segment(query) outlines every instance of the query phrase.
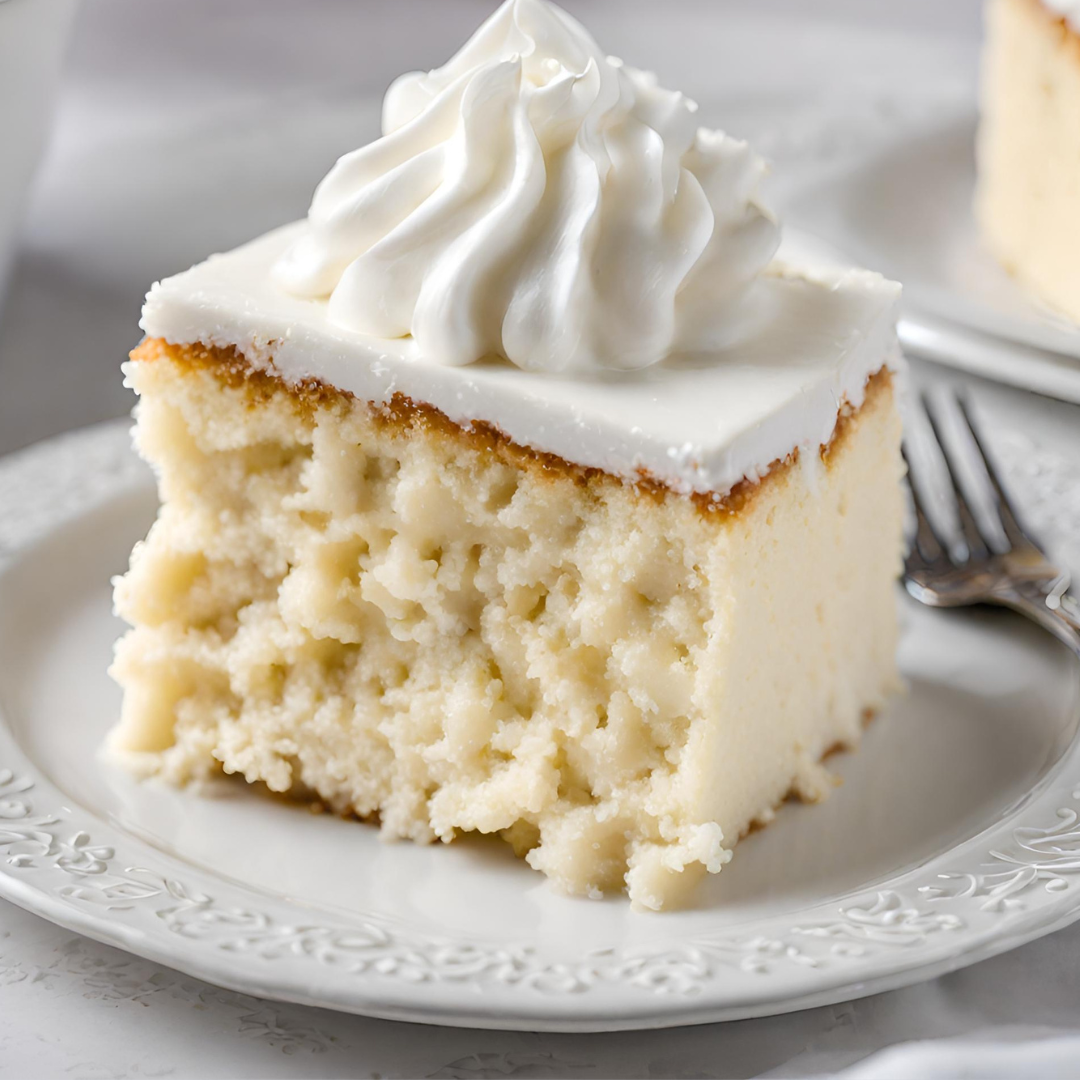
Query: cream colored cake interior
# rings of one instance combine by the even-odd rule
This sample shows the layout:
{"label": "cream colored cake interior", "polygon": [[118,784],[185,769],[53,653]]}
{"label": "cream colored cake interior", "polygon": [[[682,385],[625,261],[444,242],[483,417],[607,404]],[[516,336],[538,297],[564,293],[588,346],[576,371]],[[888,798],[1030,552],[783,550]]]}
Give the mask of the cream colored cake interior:
{"label": "cream colored cake interior", "polygon": [[656,910],[676,902],[705,870],[719,871],[735,841],[791,791],[818,798],[829,782],[818,760],[833,746],[857,741],[864,718],[896,684],[894,592],[901,545],[899,426],[887,373],[872,379],[864,406],[842,422],[827,453],[780,467],[731,507],[709,511],[684,496],[558,468],[419,414],[391,417],[328,391],[299,396],[270,380],[191,360],[186,352],[149,340],[126,370],[139,395],[137,441],[159,475],[163,508],[116,592],[118,610],[134,627],[119,645],[113,673],[125,689],[123,715],[111,745],[175,782],[223,770],[378,820],[384,836],[425,842],[472,830],[501,834],[564,890],[592,895],[626,886],[635,905]]}
{"label": "cream colored cake interior", "polygon": [[985,240],[1000,262],[1044,301],[1079,322],[1080,318],[1080,35],[1036,0],[989,0],[986,16],[986,39],[982,78],[982,118],[978,143],[979,178],[975,209]]}

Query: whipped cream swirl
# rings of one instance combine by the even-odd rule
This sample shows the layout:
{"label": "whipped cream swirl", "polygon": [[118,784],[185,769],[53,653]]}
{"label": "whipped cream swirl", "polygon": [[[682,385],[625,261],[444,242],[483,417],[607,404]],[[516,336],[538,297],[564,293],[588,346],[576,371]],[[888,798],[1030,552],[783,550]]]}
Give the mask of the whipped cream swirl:
{"label": "whipped cream swirl", "polygon": [[455,366],[498,355],[529,371],[587,371],[646,368],[677,351],[708,349],[730,337],[745,289],[775,252],[779,238],[776,222],[754,197],[765,166],[746,144],[696,125],[696,103],[658,86],[655,77],[605,56],[580,24],[548,0],[506,0],[451,61],[433,72],[406,74],[392,84],[383,102],[383,137],[341,158],[314,192],[306,233],[275,266],[276,281],[295,295],[329,299],[328,317],[338,325],[381,338],[413,336],[425,358]]}

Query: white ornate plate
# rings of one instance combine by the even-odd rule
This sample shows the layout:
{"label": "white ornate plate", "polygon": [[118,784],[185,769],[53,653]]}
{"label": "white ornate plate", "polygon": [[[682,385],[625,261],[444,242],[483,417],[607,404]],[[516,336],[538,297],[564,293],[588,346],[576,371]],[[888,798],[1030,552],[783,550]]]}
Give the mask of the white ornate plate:
{"label": "white ornate plate", "polygon": [[[118,709],[118,692],[104,673],[119,626],[110,611],[109,581],[155,512],[152,483],[129,449],[125,424],[111,424],[54,440],[0,463],[0,894],[66,927],[235,990],[386,1017],[451,1024],[557,1030],[595,1030],[683,1024],[785,1011],[896,987],[978,960],[1063,925],[1080,915],[1080,681],[1069,656],[1038,631],[1007,615],[935,614],[908,606],[902,656],[910,692],[869,728],[862,751],[835,761],[846,782],[824,806],[786,806],[773,825],[742,843],[731,866],[706,886],[696,909],[660,916],[630,914],[621,898],[595,903],[560,896],[495,842],[464,842],[446,848],[380,844],[370,829],[267,800],[225,781],[206,796],[133,780],[100,762],[95,751]],[[999,425],[1042,515],[1077,478],[1062,457]],[[1075,413],[1056,425],[1075,441]]]}
{"label": "white ornate plate", "polygon": [[900,327],[908,349],[1018,385],[1027,385],[1032,371],[1040,385],[1030,387],[1080,401],[1080,327],[1033,300],[992,258],[979,239],[973,216],[975,117],[969,112],[939,116],[918,126],[903,128],[852,169],[797,194],[788,210],[792,220],[824,237],[858,261],[903,282],[907,326]]}

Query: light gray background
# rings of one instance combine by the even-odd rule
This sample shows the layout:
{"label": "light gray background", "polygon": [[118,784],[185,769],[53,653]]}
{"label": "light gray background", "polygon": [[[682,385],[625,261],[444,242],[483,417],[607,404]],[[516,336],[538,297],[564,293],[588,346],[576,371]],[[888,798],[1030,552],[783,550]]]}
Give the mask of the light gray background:
{"label": "light gray background", "polygon": [[[215,0],[87,0],[76,27],[53,140],[28,208],[23,244],[0,325],[0,454],[60,431],[127,412],[132,402],[120,382],[118,363],[138,339],[138,309],[149,282],[304,211],[312,187],[337,154],[375,134],[380,91],[398,71],[440,63],[494,5],[480,0],[392,0],[348,3]],[[671,1031],[591,1036],[555,1036],[414,1027],[265,1002],[219,989],[77,937],[0,901],[0,1077],[297,1076],[634,1076],[793,1076],[846,1064],[892,1042],[979,1030],[990,1025],[1075,1026],[1080,1015],[1080,926],[929,984],[853,1003],[777,1018]],[[974,0],[747,0],[743,3],[696,0],[567,0],[605,46],[700,99],[705,121],[753,138],[776,163],[774,194],[780,205],[797,184],[866,150],[880,130],[913,112],[973,102],[980,16]]]}

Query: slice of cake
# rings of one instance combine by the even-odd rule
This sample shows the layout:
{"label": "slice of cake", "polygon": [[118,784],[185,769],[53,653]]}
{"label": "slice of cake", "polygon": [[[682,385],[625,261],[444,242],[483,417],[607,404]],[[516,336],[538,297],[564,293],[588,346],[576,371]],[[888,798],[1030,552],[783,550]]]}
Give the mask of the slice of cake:
{"label": "slice of cake", "polygon": [[790,793],[816,800],[830,784],[820,758],[859,739],[862,723],[896,685],[894,583],[901,561],[900,429],[894,399],[898,287],[869,272],[828,273],[772,262],[779,231],[754,195],[762,165],[743,143],[697,127],[693,103],[602,54],[578,23],[543,0],[508,0],[444,69],[398,80],[387,95],[383,138],[339,160],[317,191],[309,217],[154,286],[143,311],[144,339],[125,370],[138,395],[136,442],[159,476],[162,510],[115,592],[118,610],[134,627],[119,644],[113,672],[126,694],[111,746],[133,764],[179,782],[223,771],[375,821],[387,839],[450,840],[462,832],[498,833],[565,891],[593,896],[625,886],[635,906],[660,910],[727,862],[734,842]]}
{"label": "slice of cake", "polygon": [[1064,315],[1080,322],[1080,2],[1076,0],[990,0],[987,6],[982,81],[982,115],[978,141],[978,181],[976,213],[985,241],[999,261],[1040,299]]}

